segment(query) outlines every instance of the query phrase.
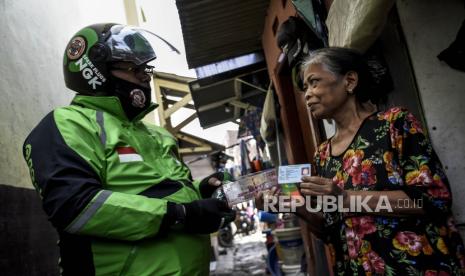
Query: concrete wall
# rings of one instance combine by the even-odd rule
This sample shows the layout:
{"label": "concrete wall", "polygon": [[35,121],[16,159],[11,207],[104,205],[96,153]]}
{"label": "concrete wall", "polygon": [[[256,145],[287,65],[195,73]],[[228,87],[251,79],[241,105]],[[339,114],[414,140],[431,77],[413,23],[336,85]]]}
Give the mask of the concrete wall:
{"label": "concrete wall", "polygon": [[0,270],[2,275],[58,275],[58,256],[56,243],[57,239],[55,232],[47,221],[38,196],[32,187],[27,167],[22,156],[22,144],[26,136],[42,117],[56,107],[67,105],[73,96],[72,92],[64,87],[62,69],[62,58],[65,47],[71,36],[81,28],[89,24],[108,21],[125,23],[126,19],[123,0],[94,0],[71,1],[49,0],[1,0],[0,5],[0,92],[0,208]]}
{"label": "concrete wall", "polygon": [[453,208],[456,218],[460,222],[465,222],[465,201],[461,199],[465,196],[465,188],[463,181],[465,174],[465,110],[464,106],[465,100],[465,72],[458,71],[451,68],[446,64],[439,61],[436,56],[443,50],[448,47],[455,38],[462,22],[465,18],[465,9],[463,0],[446,0],[442,1],[428,0],[415,1],[411,0],[396,1],[402,27],[406,40],[417,84],[429,134],[434,147],[444,166],[451,185],[454,199]]}
{"label": "concrete wall", "polygon": [[52,0],[38,1],[16,0],[2,0],[0,4],[0,36],[1,42],[0,61],[0,89],[2,93],[0,104],[1,115],[0,126],[0,184],[32,188],[26,167],[22,157],[22,143],[29,132],[39,121],[46,114],[55,107],[68,104],[74,94],[64,87],[62,69],[62,58],[65,47],[71,36],[81,28],[92,23],[109,21],[126,23],[123,1],[106,0],[98,1],[86,0],[75,2]]}

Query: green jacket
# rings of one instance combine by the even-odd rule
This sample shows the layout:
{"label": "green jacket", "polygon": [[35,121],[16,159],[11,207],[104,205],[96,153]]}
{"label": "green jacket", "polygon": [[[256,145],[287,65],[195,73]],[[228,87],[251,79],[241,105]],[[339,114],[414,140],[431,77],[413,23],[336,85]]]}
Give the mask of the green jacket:
{"label": "green jacket", "polygon": [[70,106],[56,109],[45,117],[31,133],[24,143],[24,156],[29,167],[33,184],[40,194],[44,209],[53,225],[57,228],[60,238],[59,242],[63,274],[90,275],[209,275],[210,244],[208,235],[195,235],[173,230],[166,226],[167,201],[184,204],[201,198],[197,183],[192,180],[188,167],[180,161],[175,138],[163,128],[143,123],[140,119],[146,114],[156,108],[155,103],[143,114],[131,121],[127,119],[117,97],[99,97],[77,95]]}

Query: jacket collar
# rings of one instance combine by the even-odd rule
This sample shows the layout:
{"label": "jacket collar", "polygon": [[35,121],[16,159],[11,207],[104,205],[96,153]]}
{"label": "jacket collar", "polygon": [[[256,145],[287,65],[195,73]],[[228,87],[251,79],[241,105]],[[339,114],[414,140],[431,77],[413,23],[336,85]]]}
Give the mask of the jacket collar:
{"label": "jacket collar", "polygon": [[[92,109],[97,110],[103,111],[109,113],[118,118],[122,120],[129,121],[123,109],[120,101],[117,97],[113,96],[96,96],[76,95],[71,103],[77,105]],[[158,104],[152,102],[147,109],[142,112],[131,121],[135,122],[140,120],[146,115],[158,107]]]}

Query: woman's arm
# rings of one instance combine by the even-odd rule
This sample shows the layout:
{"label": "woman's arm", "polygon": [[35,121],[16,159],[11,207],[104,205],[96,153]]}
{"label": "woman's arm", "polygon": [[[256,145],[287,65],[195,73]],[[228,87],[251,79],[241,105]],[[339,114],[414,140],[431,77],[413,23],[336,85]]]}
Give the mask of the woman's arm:
{"label": "woman's arm", "polygon": [[[437,219],[442,220],[450,213],[450,209],[452,202],[452,196],[447,178],[438,157],[434,151],[430,142],[423,132],[420,122],[411,113],[404,109],[394,108],[387,115],[390,120],[390,130],[391,144],[394,156],[397,156],[401,173],[401,178],[399,182],[402,184],[400,188],[409,197],[417,201],[422,201],[423,209],[430,219]],[[391,166],[397,166],[394,162]]]}
{"label": "woman's arm", "polygon": [[295,214],[306,222],[309,229],[314,235],[320,239],[325,240],[325,238],[327,234],[324,227],[325,221],[325,220],[322,213],[320,212],[311,212],[307,211],[305,207],[301,205],[301,207],[296,208],[296,212]]}

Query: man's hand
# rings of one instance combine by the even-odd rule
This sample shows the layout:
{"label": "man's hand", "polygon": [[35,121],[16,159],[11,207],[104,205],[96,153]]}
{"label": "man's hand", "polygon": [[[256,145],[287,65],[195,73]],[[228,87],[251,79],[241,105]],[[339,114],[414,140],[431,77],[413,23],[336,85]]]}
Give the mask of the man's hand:
{"label": "man's hand", "polygon": [[199,188],[202,198],[210,198],[215,191],[217,189],[222,185],[224,181],[232,181],[232,177],[229,173],[225,172],[219,172],[211,175],[207,177],[202,180],[199,186]]}
{"label": "man's hand", "polygon": [[210,177],[212,178],[208,179],[208,185],[212,186],[216,188],[217,188],[222,185],[221,179],[220,181],[219,179],[215,177]]}
{"label": "man's hand", "polygon": [[235,211],[229,208],[226,202],[216,199],[201,199],[203,200],[198,200],[188,203],[182,204],[185,209],[184,231],[197,234],[206,234],[213,233],[219,230],[220,227],[234,220],[235,216]]}

